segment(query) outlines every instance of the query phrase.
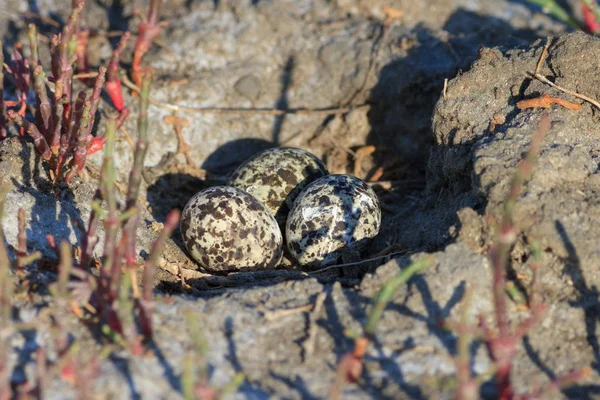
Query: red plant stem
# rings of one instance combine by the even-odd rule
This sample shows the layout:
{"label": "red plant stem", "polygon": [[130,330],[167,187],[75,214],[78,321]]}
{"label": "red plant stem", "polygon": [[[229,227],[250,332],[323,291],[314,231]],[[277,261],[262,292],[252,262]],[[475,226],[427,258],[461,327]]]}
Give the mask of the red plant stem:
{"label": "red plant stem", "polygon": [[117,298],[118,292],[118,284],[121,273],[121,247],[117,245],[117,238],[119,223],[115,185],[116,181],[116,172],[114,164],[114,148],[116,132],[116,119],[110,119],[107,124],[105,152],[101,176],[101,188],[102,196],[106,202],[108,211],[107,217],[104,223],[105,234],[104,255],[104,261],[100,273],[99,286],[97,292],[100,302],[99,306],[106,320],[109,327],[121,335],[123,335],[123,326],[114,308],[114,304]]}
{"label": "red plant stem", "polygon": [[[0,51],[0,140],[4,140],[7,136],[6,119],[6,106],[4,102],[4,66],[3,68],[4,62],[4,56],[2,51]],[[0,40],[0,50],[2,47],[2,43]]]}
{"label": "red plant stem", "polygon": [[89,139],[88,130],[88,126],[90,122],[90,118],[91,100],[87,100],[84,106],[80,123],[77,136],[77,145],[75,149],[70,171],[66,178],[66,182],[69,182],[75,174],[83,170],[87,156],[87,147]]}
{"label": "red plant stem", "polygon": [[116,184],[116,172],[114,164],[114,147],[116,132],[116,119],[110,119],[107,126],[106,139],[104,162],[102,172],[102,195],[107,205],[108,215],[104,223],[106,236],[105,235],[104,255],[105,259],[101,277],[108,296],[110,305],[117,297],[117,292],[113,283],[120,275],[120,258],[119,247],[117,244],[117,234],[120,223],[119,223],[115,184]]}
{"label": "red plant stem", "polygon": [[[59,160],[64,158],[67,149],[62,147],[67,145],[67,143],[63,144],[63,138],[66,139],[66,135],[62,135],[63,124],[63,120],[62,116],[64,111],[64,105],[67,100],[65,95],[61,99],[55,102],[55,107],[54,120],[55,124],[54,128],[53,137],[59,137],[59,145],[57,153]],[[57,167],[57,173],[59,170]],[[59,176],[61,174],[56,174]]]}
{"label": "red plant stem", "polygon": [[[590,8],[584,3],[580,6],[582,6],[582,10],[584,18],[584,22],[589,34],[594,34],[600,31],[600,23]],[[597,0],[592,0],[595,1]]]}
{"label": "red plant stem", "polygon": [[69,123],[68,129],[66,134],[66,138],[67,148],[65,149],[67,153],[74,148],[77,142],[77,133],[79,130],[83,116],[85,103],[86,103],[86,95],[85,91],[80,91],[77,99],[75,103],[75,107],[71,109],[70,115],[68,119]]}
{"label": "red plant stem", "polygon": [[[97,229],[99,225],[100,218],[93,208],[92,208],[86,233],[82,239],[81,267],[86,270],[89,269],[95,247],[98,242]],[[91,202],[100,201],[102,198],[101,189],[97,189]],[[100,182],[102,182],[102,175],[100,178]]]}
{"label": "red plant stem", "polygon": [[66,162],[67,153],[69,145],[69,138],[67,133],[62,134],[63,126],[63,122],[64,104],[68,101],[66,95],[63,95],[61,99],[55,103],[55,128],[54,135],[60,137],[60,143],[57,160],[56,171],[56,175],[60,180],[62,177],[62,170],[65,160]]}
{"label": "red plant stem", "polygon": [[161,0],[152,0],[150,1],[149,10],[147,16],[147,22],[152,25],[157,25],[158,23]]}
{"label": "red plant stem", "polygon": [[[12,316],[13,310],[12,303],[13,285],[10,262],[5,244],[5,239],[3,229],[0,225],[0,330],[7,330],[11,333],[12,325]],[[7,400],[12,397],[11,382],[11,377],[12,371],[9,367],[8,361],[9,347],[8,340],[0,340],[0,399]],[[0,190],[0,220],[3,218],[5,199],[7,187],[2,187]]]}
{"label": "red plant stem", "polygon": [[159,236],[154,243],[149,257],[144,266],[143,278],[142,279],[143,291],[141,300],[138,301],[139,313],[139,320],[142,332],[147,340],[152,337],[152,318],[153,310],[152,295],[154,286],[153,281],[158,261],[163,250],[167,239],[172,233],[179,223],[181,213],[177,210],[172,210],[167,216],[162,230]]}
{"label": "red plant stem", "polygon": [[119,115],[117,121],[117,130],[119,130],[123,125],[125,121],[128,117],[130,115],[130,111],[129,108],[124,108]]}
{"label": "red plant stem", "polygon": [[[105,139],[103,136],[99,136],[93,138],[88,144],[87,152],[88,156],[102,149],[105,143]],[[121,128],[129,114],[130,114],[130,110],[128,108],[124,108],[119,115],[117,119],[117,131]]]}
{"label": "red plant stem", "polygon": [[54,236],[52,234],[48,234],[47,236],[46,234],[46,241],[49,247],[55,252],[58,257],[59,259],[60,257],[60,253],[58,248],[56,244],[56,240]]}
{"label": "red plant stem", "polygon": [[117,212],[116,196],[114,187],[116,180],[116,173],[114,167],[114,146],[116,121],[112,118],[108,123],[106,135],[106,140],[104,160],[102,171],[102,181],[101,185],[102,189],[102,196],[107,204],[108,212],[108,216],[105,222],[105,229],[106,235],[104,249],[105,260],[103,274],[105,277],[109,275],[109,270],[115,260],[112,259],[117,242],[118,219]]}
{"label": "red plant stem", "polygon": [[34,144],[41,156],[45,160],[49,160],[52,154],[48,145],[45,139],[34,124],[28,122],[28,121],[12,110],[8,110],[8,115],[9,119],[15,122],[16,124],[25,129],[29,135],[33,138]]}
{"label": "red plant stem", "polygon": [[22,106],[18,113],[22,116],[25,116],[25,108],[30,85],[30,70],[28,60],[23,57],[20,51],[22,46],[18,43],[15,47],[11,55],[11,63],[12,71],[19,96],[19,100]]}
{"label": "red plant stem", "polygon": [[63,29],[60,39],[59,48],[59,57],[60,80],[62,81],[63,91],[67,96],[70,101],[72,94],[73,63],[76,61],[75,49],[76,51],[76,37],[74,37],[74,32],[85,2],[79,2],[72,12],[67,23]]}
{"label": "red plant stem", "polygon": [[512,367],[512,360],[517,350],[517,342],[539,319],[545,305],[539,305],[532,312],[532,317],[518,328],[513,335],[510,331],[509,320],[507,311],[505,291],[506,283],[506,270],[512,247],[517,238],[518,229],[514,222],[514,211],[516,203],[526,181],[530,179],[545,136],[550,128],[550,120],[548,115],[544,114],[532,139],[529,151],[526,157],[519,164],[511,184],[505,205],[497,244],[491,251],[491,258],[493,266],[493,294],[497,327],[500,334],[496,337],[489,338],[488,347],[497,367],[496,378],[499,399],[512,399],[513,393],[510,378]]}
{"label": "red plant stem", "polygon": [[41,65],[38,65],[34,70],[34,87],[37,95],[38,105],[38,109],[40,113],[43,125],[43,132],[48,141],[53,154],[58,154],[58,151],[60,143],[60,136],[55,136],[54,122],[52,112],[52,107],[48,95],[45,82],[46,76]]}
{"label": "red plant stem", "polygon": [[[50,41],[51,68],[54,83],[57,85],[60,83],[62,88],[62,82],[60,78],[61,73],[60,70],[60,49],[59,47],[60,43],[60,39],[58,35],[52,35]],[[54,99],[62,97],[62,89],[60,95],[55,97]]]}
{"label": "red plant stem", "polygon": [[[87,54],[87,43],[89,35],[89,30],[82,30],[75,34],[75,36],[77,39],[76,51],[75,52],[77,69],[79,73],[84,73],[89,71],[89,64]],[[89,79],[85,79],[84,82],[89,81]]]}
{"label": "red plant stem", "polygon": [[135,44],[132,68],[132,76],[137,85],[140,86],[142,77],[142,60],[144,55],[150,48],[153,42],[158,36],[160,33],[160,27],[158,23],[161,0],[151,0],[149,9],[146,20],[141,22],[138,26],[138,37]]}
{"label": "red plant stem", "polygon": [[[125,210],[127,211],[137,206],[137,204],[142,176],[143,165],[148,146],[148,140],[147,136],[148,122],[149,93],[152,76],[149,70],[146,70],[142,80],[142,85],[140,93],[140,110],[138,118],[138,136],[135,149],[133,166],[129,176],[129,183],[126,198],[126,203]],[[123,232],[125,244],[125,257],[127,266],[132,268],[135,263],[136,259],[136,254],[135,245],[136,237],[135,233],[139,223],[139,213],[137,213],[123,221]]]}
{"label": "red plant stem", "polygon": [[27,256],[27,242],[26,223],[24,210],[21,208],[19,208],[18,213],[18,225],[17,248],[17,267],[19,271],[22,271],[24,268],[23,258]]}
{"label": "red plant stem", "polygon": [[108,80],[106,86],[107,91],[115,107],[118,111],[122,111],[124,107],[124,103],[121,88],[121,83],[118,72],[120,59],[122,54],[125,49],[130,38],[130,32],[125,32],[121,38],[116,48],[113,52],[108,68]]}
{"label": "red plant stem", "polygon": [[[85,0],[72,0],[72,8],[74,12],[79,7],[83,8],[85,4]],[[75,23],[73,31],[75,35],[79,34],[81,30],[81,21],[79,18]]]}
{"label": "red plant stem", "polygon": [[[470,351],[470,347],[473,336],[468,329],[463,329],[458,335],[457,346],[457,356],[454,357],[457,373],[458,382],[456,394],[457,400],[474,400],[479,398],[478,393],[478,385],[475,379],[473,379],[471,372]],[[473,292],[470,287],[467,287],[460,313],[460,328],[468,327],[468,313],[471,306]]]}
{"label": "red plant stem", "polygon": [[93,128],[95,121],[95,117],[98,107],[101,96],[102,88],[104,84],[105,80],[106,72],[106,67],[102,66],[99,69],[91,96],[90,97],[91,106],[90,111],[90,119],[89,126],[87,131],[87,135],[91,136]]}
{"label": "red plant stem", "polygon": [[127,45],[131,35],[130,31],[126,31],[122,36],[117,46],[113,52],[111,59],[108,66],[108,81],[120,81],[118,74],[119,64],[121,56]]}

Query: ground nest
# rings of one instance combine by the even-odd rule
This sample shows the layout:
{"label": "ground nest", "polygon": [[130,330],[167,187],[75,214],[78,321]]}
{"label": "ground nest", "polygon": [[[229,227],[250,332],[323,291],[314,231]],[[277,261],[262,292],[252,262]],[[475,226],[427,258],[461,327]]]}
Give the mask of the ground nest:
{"label": "ground nest", "polygon": [[[464,297],[472,298],[466,317],[474,322],[480,314],[493,321],[491,265],[488,256],[516,168],[528,150],[539,123],[547,117],[550,124],[531,177],[516,201],[513,213],[519,233],[507,266],[512,298],[509,304],[511,320],[525,320],[531,311],[522,306],[532,292],[531,260],[540,264],[535,291],[548,307],[544,318],[519,342],[511,376],[516,392],[525,393],[571,371],[591,369],[586,379],[554,395],[577,398],[594,398],[600,390],[600,346],[596,327],[600,315],[598,253],[600,193],[598,105],[585,99],[600,99],[600,40],[584,33],[564,33],[566,26],[519,2],[478,1],[474,10],[452,1],[390,4],[405,16],[385,25],[380,2],[312,1],[293,2],[175,2],[162,16],[169,22],[160,45],[147,54],[146,62],[155,69],[149,113],[149,148],[142,175],[140,225],[136,239],[139,262],[147,259],[171,209],[182,209],[197,191],[226,183],[232,172],[246,159],[270,147],[288,146],[306,149],[324,161],[330,173],[349,173],[365,180],[377,193],[383,212],[381,232],[362,254],[344,257],[343,265],[320,271],[303,270],[287,255],[276,269],[213,275],[199,268],[185,251],[178,228],[167,242],[154,277],[153,337],[142,356],[134,356],[109,342],[89,310],[64,315],[62,328],[77,345],[76,358],[95,398],[180,398],[186,393],[184,375],[189,362],[205,366],[210,387],[219,388],[244,375],[234,398],[323,398],[328,394],[341,356],[354,348],[349,332],[361,332],[369,305],[381,287],[415,259],[428,258],[429,266],[400,288],[383,313],[373,343],[362,360],[364,369],[358,382],[345,387],[344,398],[453,398],[457,384],[452,357],[458,352],[458,336],[439,322],[458,318]],[[60,360],[53,331],[58,258],[45,235],[79,246],[90,216],[102,158],[101,152],[90,157],[86,174],[67,185],[53,183],[48,169],[28,138],[12,137],[0,142],[0,184],[8,186],[3,227],[12,258],[18,245],[18,209],[26,211],[27,251],[41,251],[42,260],[28,267],[26,280],[21,280],[14,297],[14,318],[25,324],[35,323],[35,330],[23,329],[7,338],[10,379],[15,386],[37,379],[35,351],[45,347],[49,360]],[[126,28],[132,4],[108,7],[91,1],[83,14],[87,21],[108,19],[106,31]],[[119,134],[115,155],[117,183],[126,185],[134,154],[126,135],[136,130],[135,118],[128,119]],[[46,398],[77,398],[79,388],[59,373],[44,384]],[[485,376],[492,364],[483,342],[474,341],[470,349],[472,373]],[[26,31],[21,20],[4,15],[0,19],[10,21],[2,30],[5,46],[21,40]],[[99,62],[110,57],[110,41],[92,38]],[[492,379],[487,379],[478,394],[482,398],[497,398]],[[111,109],[103,102],[97,118],[104,124]],[[135,116],[138,100],[125,91],[125,99]],[[118,188],[119,203],[124,201],[124,188]],[[58,17],[69,11],[57,5]],[[190,318],[198,331],[190,333]]]}

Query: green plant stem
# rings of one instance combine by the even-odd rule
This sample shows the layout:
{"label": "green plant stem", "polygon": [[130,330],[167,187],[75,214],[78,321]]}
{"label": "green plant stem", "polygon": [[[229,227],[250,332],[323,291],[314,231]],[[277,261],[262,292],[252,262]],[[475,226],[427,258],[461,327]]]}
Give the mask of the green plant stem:
{"label": "green plant stem", "polygon": [[179,224],[180,214],[179,210],[173,210],[167,216],[163,228],[158,237],[153,244],[150,255],[145,264],[142,281],[143,290],[142,294],[142,298],[139,302],[140,325],[144,336],[149,340],[152,336],[152,317],[154,306],[152,301],[152,297],[154,285],[153,282],[157,264],[161,255],[167,240]]}
{"label": "green plant stem", "polygon": [[115,259],[115,254],[117,246],[117,237],[119,222],[117,211],[117,203],[115,186],[116,180],[116,172],[114,164],[114,148],[116,132],[116,120],[110,119],[107,125],[107,129],[105,134],[106,140],[104,151],[104,160],[102,170],[102,196],[106,202],[108,211],[108,217],[104,222],[106,235],[105,239],[104,252],[103,278],[110,280],[112,273],[119,261]]}
{"label": "green plant stem", "polygon": [[[100,218],[105,217],[105,212],[100,208],[102,196],[101,193],[101,189],[97,189],[92,200],[92,204],[90,217],[87,231],[82,240],[82,250],[81,267],[86,270],[89,269],[95,247],[98,241],[98,237],[96,233],[99,225]],[[102,181],[102,177],[100,177],[100,185]],[[96,204],[97,208],[93,206]]]}
{"label": "green plant stem", "polygon": [[188,334],[191,340],[192,347],[191,352],[192,357],[196,366],[196,373],[192,380],[191,386],[193,387],[197,384],[204,387],[208,386],[209,377],[208,372],[209,371],[206,359],[206,355],[208,351],[208,344],[203,334],[202,328],[199,323],[198,314],[191,310],[187,310],[184,314],[184,317]]}
{"label": "green plant stem", "polygon": [[551,15],[567,24],[577,31],[582,29],[581,23],[571,15],[554,0],[526,0],[529,2],[540,6],[544,12]]}
{"label": "green plant stem", "polygon": [[130,274],[124,274],[119,286],[118,295],[118,308],[117,308],[120,322],[123,326],[123,330],[128,347],[132,354],[137,355],[141,355],[142,351],[142,348],[138,338],[133,314],[134,308],[134,304],[131,298],[131,291],[132,283]]}
{"label": "green plant stem", "polygon": [[[2,51],[0,51],[0,140],[6,138],[7,134],[6,123],[7,125],[6,114],[6,107],[4,101],[4,66],[3,68],[4,62],[4,56]],[[0,40],[0,50],[2,47],[2,43]]]}
{"label": "green plant stem", "polygon": [[25,266],[24,259],[27,255],[27,239],[26,226],[25,213],[23,209],[19,207],[18,214],[18,225],[17,248],[17,268],[19,272],[22,272]]}
{"label": "green plant stem", "polygon": [[34,88],[37,96],[38,104],[38,108],[43,124],[43,133],[49,144],[53,154],[57,154],[59,148],[60,140],[59,136],[54,136],[55,131],[54,128],[54,124],[52,108],[46,87],[46,76],[41,65],[38,65],[34,70],[33,74],[34,76]]}
{"label": "green plant stem", "polygon": [[0,189],[0,398],[5,399],[11,398],[12,392],[10,382],[11,371],[8,367],[8,336],[13,330],[12,311],[13,280],[11,274],[11,266],[7,250],[5,244],[4,231],[2,222],[3,218],[6,195],[9,189],[7,184]]}
{"label": "green plant stem", "polygon": [[589,10],[593,13],[599,23],[600,21],[600,5],[595,1],[597,0],[579,0],[586,5]]}
{"label": "green plant stem", "polygon": [[73,259],[71,246],[68,242],[64,241],[60,245],[60,262],[58,274],[57,288],[56,295],[58,299],[62,302],[65,307],[68,300],[69,294],[69,280],[73,266]]}
{"label": "green plant stem", "polygon": [[11,264],[5,244],[4,231],[2,222],[4,214],[4,210],[6,195],[9,189],[7,184],[0,189],[0,330],[5,327],[10,323],[12,314],[12,298],[13,286],[11,274]]}
{"label": "green plant stem", "polygon": [[246,378],[245,374],[241,372],[238,372],[232,379],[231,381],[224,386],[220,388],[218,392],[220,396],[225,396],[229,394],[235,393],[244,382]]}
{"label": "green plant stem", "polygon": [[400,286],[405,283],[414,275],[427,267],[430,261],[425,259],[414,262],[385,284],[380,290],[368,315],[366,323],[364,327],[364,333],[366,337],[374,337],[376,327],[386,306],[391,300]]}
{"label": "green plant stem", "polygon": [[[147,152],[148,144],[147,130],[148,128],[148,113],[150,85],[152,80],[152,74],[146,69],[142,79],[142,86],[140,94],[140,110],[138,118],[138,134],[134,156],[133,166],[129,176],[129,183],[126,198],[126,210],[137,207],[140,186],[142,178],[143,163]],[[139,222],[139,215],[135,215],[125,221],[124,222],[125,252],[126,266],[131,267],[135,264],[136,258],[135,242],[136,240],[136,232]]]}
{"label": "green plant stem", "polygon": [[87,131],[87,136],[91,137],[92,132],[95,121],[95,117],[98,107],[101,96],[102,89],[105,82],[107,69],[103,65],[99,69],[98,74],[95,81],[94,86],[92,93],[90,97],[91,106],[90,111],[90,120],[89,125]]}
{"label": "green plant stem", "polygon": [[33,24],[28,24],[28,36],[30,48],[30,67],[36,68],[39,64],[39,55],[38,40],[38,36],[37,27]]}

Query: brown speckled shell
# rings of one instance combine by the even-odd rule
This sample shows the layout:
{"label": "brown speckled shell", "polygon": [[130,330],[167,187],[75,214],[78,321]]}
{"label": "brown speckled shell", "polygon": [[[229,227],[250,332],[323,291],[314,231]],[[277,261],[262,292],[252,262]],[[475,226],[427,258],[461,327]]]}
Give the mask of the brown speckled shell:
{"label": "brown speckled shell", "polygon": [[276,267],[282,256],[282,235],[277,223],[267,208],[251,195],[239,189],[221,186],[203,190],[190,199],[183,211],[181,219],[181,232],[184,245],[193,258],[206,270],[212,272],[227,272],[245,269],[259,269]]}
{"label": "brown speckled shell", "polygon": [[314,155],[304,150],[293,148],[275,148],[264,151],[248,160],[237,169],[230,179],[229,185],[246,191],[263,203],[272,213],[280,224],[284,225],[289,211],[293,204],[295,199],[308,184],[328,174],[324,164]]}
{"label": "brown speckled shell", "polygon": [[329,175],[318,180],[309,185],[297,198],[287,220],[286,229],[287,246],[290,252],[301,265],[311,268],[318,268],[336,263],[344,250],[361,251],[367,246],[370,240],[378,234],[381,222],[381,212],[379,202],[375,193],[366,183],[359,179],[348,175]]}

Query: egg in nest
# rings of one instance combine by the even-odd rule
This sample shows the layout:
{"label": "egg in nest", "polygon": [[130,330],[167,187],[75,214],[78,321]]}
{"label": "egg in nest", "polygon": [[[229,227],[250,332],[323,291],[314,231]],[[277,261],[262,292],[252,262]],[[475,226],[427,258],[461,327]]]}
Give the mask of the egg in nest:
{"label": "egg in nest", "polygon": [[264,205],[245,191],[232,187],[220,186],[203,190],[190,199],[182,212],[181,223],[181,233],[184,245],[192,257],[206,270],[212,272],[228,272],[246,269],[274,268],[281,259],[283,242],[282,235],[276,220]]}
{"label": "egg in nest", "polygon": [[359,252],[365,248],[373,237],[377,236],[381,223],[381,212],[379,202],[376,195],[369,185],[357,178],[349,175],[329,175],[317,180],[304,189],[295,202],[289,214],[286,225],[286,233],[287,245],[290,252],[301,265],[311,268],[316,268],[336,263],[344,251],[352,251]]}
{"label": "egg in nest", "polygon": [[283,226],[295,199],[306,186],[317,179],[329,174],[322,161],[312,154],[301,149],[281,147],[266,150],[253,157],[240,166],[230,178],[229,185],[246,191],[264,204],[272,213],[278,222]]}

